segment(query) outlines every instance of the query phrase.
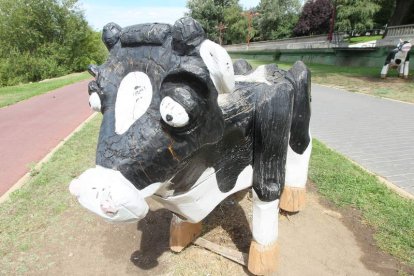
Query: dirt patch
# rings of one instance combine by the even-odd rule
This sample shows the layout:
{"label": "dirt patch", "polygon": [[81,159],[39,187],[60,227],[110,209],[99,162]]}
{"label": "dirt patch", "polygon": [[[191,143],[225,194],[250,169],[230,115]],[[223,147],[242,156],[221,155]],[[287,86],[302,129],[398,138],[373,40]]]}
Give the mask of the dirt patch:
{"label": "dirt patch", "polygon": [[[23,252],[12,252],[0,261],[0,273],[7,275],[25,274],[36,275],[198,275],[202,274],[217,275],[244,275],[249,274],[244,267],[197,246],[192,245],[179,254],[170,253],[168,244],[169,232],[170,212],[157,206],[155,202],[151,202],[152,211],[139,224],[119,225],[108,224],[84,210],[74,201],[72,206],[51,225],[40,230],[36,239],[33,243],[36,247],[28,248]],[[413,272],[389,256],[381,252],[373,245],[372,232],[365,225],[361,224],[358,213],[352,210],[338,211],[325,203],[321,204],[314,187],[310,185],[307,201],[307,207],[304,211],[294,215],[280,215],[279,239],[281,251],[280,268],[276,275],[398,275],[398,271]],[[248,253],[251,236],[249,224],[251,220],[251,200],[248,192],[241,192],[224,201],[204,220],[203,238],[221,245]]]}

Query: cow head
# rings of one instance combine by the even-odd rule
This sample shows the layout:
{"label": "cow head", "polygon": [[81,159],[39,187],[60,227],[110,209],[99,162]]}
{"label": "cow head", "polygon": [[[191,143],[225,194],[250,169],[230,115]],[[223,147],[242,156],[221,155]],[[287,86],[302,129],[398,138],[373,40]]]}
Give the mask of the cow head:
{"label": "cow head", "polygon": [[400,41],[397,46],[397,49],[400,51],[405,52],[409,52],[412,46],[413,45],[409,42],[411,41],[404,41],[400,39]]}
{"label": "cow head", "polygon": [[215,143],[222,137],[224,129],[223,116],[217,102],[218,93],[230,92],[234,86],[234,75],[231,60],[226,51],[220,46],[206,39],[205,34],[200,24],[191,18],[186,17],[179,20],[172,26],[165,24],[142,24],[123,28],[113,23],[107,24],[103,30],[103,40],[110,53],[107,62],[100,66],[90,66],[89,71],[96,79],[89,84],[90,104],[94,110],[103,112],[103,119],[99,136],[96,159],[96,168],[89,169],[71,183],[70,190],[83,206],[110,221],[135,221],[144,217],[148,210],[145,199],[171,180],[177,173],[184,168],[203,146]]}

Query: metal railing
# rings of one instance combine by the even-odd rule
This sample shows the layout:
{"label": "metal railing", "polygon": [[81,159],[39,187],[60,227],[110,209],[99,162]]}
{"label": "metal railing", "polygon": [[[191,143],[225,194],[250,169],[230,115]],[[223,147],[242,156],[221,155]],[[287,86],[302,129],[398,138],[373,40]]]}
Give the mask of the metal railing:
{"label": "metal railing", "polygon": [[408,25],[392,26],[387,28],[386,36],[384,37],[399,37],[414,36],[414,24],[412,24]]}

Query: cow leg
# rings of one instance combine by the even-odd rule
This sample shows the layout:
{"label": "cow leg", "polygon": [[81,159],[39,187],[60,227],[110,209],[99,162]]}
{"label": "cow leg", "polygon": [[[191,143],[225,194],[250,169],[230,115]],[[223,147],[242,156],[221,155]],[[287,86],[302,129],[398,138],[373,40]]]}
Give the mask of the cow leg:
{"label": "cow leg", "polygon": [[278,209],[279,200],[268,202],[261,201],[253,189],[253,215],[252,230],[253,240],[252,240],[249,253],[248,268],[250,272],[256,275],[262,275],[271,273],[276,271],[278,266],[279,252],[279,248],[277,240],[278,238],[278,219],[279,207]]}
{"label": "cow leg", "polygon": [[305,206],[306,202],[306,186],[308,171],[310,156],[311,155],[312,143],[309,143],[307,149],[301,154],[296,153],[289,145],[287,156],[286,169],[285,186],[282,194],[280,200],[280,209],[289,212],[297,212],[303,210]]}
{"label": "cow leg", "polygon": [[385,64],[382,69],[381,72],[381,78],[385,79],[387,75],[389,68],[389,64]]}
{"label": "cow leg", "polygon": [[305,199],[306,193],[305,186],[307,181],[308,167],[312,146],[311,137],[309,127],[311,113],[310,104],[311,95],[310,86],[310,73],[303,64],[297,63],[289,71],[296,85],[295,90],[292,121],[290,132],[289,144],[287,153],[286,166],[285,185],[280,200],[280,208],[289,212],[297,212],[303,209],[305,205]]}
{"label": "cow leg", "polygon": [[406,80],[408,78],[409,70],[409,61],[406,61],[404,64],[404,69],[403,76]]}
{"label": "cow leg", "polygon": [[180,252],[200,235],[202,228],[201,222],[197,223],[190,223],[180,219],[177,215],[173,214],[170,226],[170,249],[175,252]]}
{"label": "cow leg", "polygon": [[406,63],[402,63],[398,66],[399,76],[401,79],[404,75],[404,70],[405,66],[403,65]]}
{"label": "cow leg", "polygon": [[294,88],[291,82],[281,82],[272,87],[266,87],[262,92],[257,99],[254,125],[253,192],[253,215],[252,230],[253,238],[250,248],[248,266],[249,271],[258,275],[268,274],[277,270],[278,264],[278,246],[277,242],[278,232],[278,210],[279,200],[285,181],[285,170],[287,149],[289,140],[289,135],[292,118],[292,114],[294,94]]}

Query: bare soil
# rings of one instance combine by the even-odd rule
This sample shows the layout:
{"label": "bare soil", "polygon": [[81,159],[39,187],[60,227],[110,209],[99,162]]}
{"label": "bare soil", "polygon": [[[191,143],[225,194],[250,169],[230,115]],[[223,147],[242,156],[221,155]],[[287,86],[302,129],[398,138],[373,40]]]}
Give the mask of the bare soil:
{"label": "bare soil", "polygon": [[[200,247],[192,245],[179,254],[169,252],[169,232],[170,212],[157,206],[155,202],[151,202],[152,209],[145,219],[136,224],[122,225],[109,224],[80,208],[74,199],[73,205],[52,224],[39,231],[37,238],[31,243],[35,245],[22,253],[12,252],[0,261],[0,274],[9,275],[186,275],[248,275],[246,268]],[[358,212],[354,210],[336,210],[318,196],[312,184],[308,187],[307,208],[298,214],[280,214],[279,238],[281,251],[279,272],[274,275],[398,275],[404,271],[407,275],[414,274],[414,269],[404,266],[392,257],[379,251],[372,238],[372,230],[361,223]],[[249,193],[241,192],[223,201],[204,221],[203,238],[218,244],[244,252],[248,252],[251,236],[249,224],[251,217],[251,202]]]}

